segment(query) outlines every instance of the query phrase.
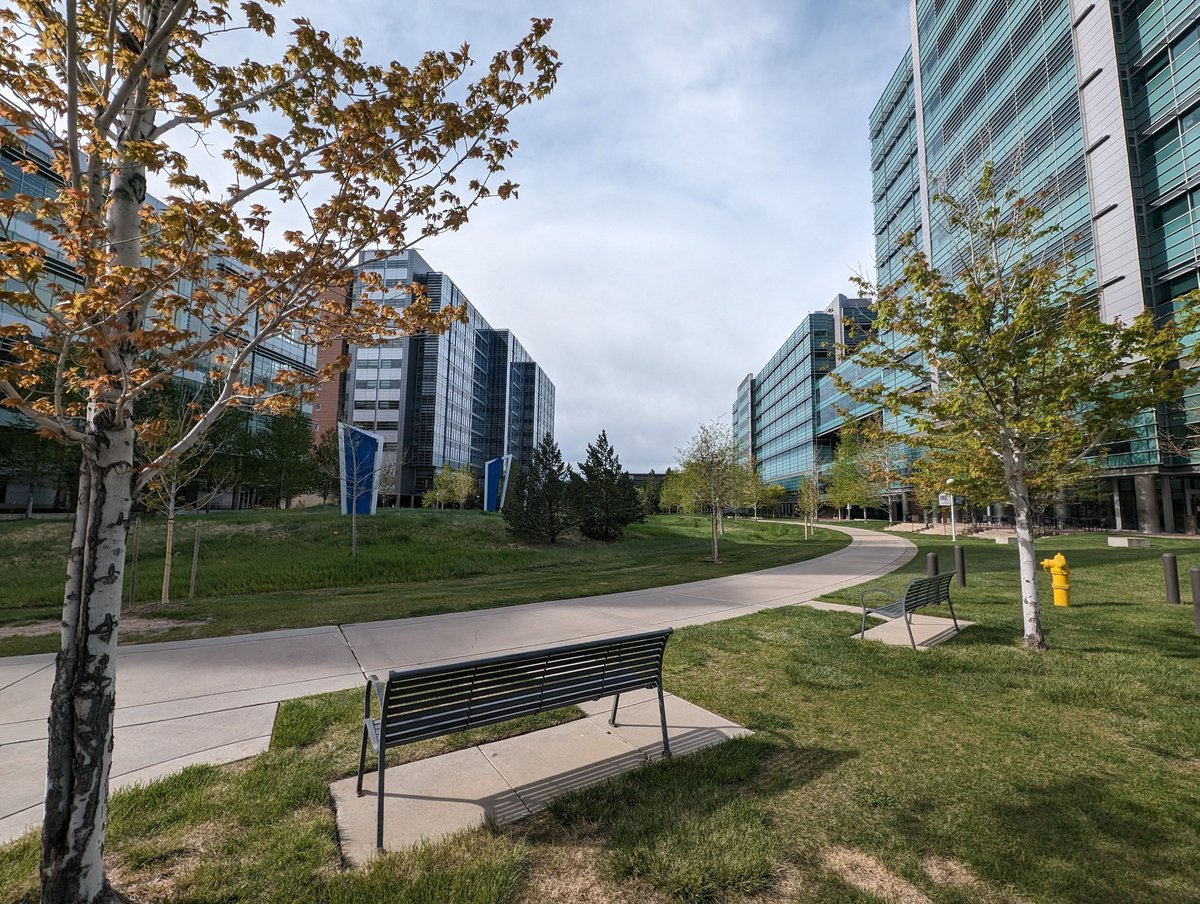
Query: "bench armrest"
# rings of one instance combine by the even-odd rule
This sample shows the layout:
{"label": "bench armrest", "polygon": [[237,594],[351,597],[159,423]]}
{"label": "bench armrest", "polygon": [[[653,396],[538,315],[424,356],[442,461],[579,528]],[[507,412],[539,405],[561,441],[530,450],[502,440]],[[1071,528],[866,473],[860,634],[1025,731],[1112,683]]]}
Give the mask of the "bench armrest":
{"label": "bench armrest", "polygon": [[381,718],[384,705],[384,700],[385,682],[381,681],[376,675],[367,676],[367,681],[364,696],[364,712],[363,716],[364,720],[371,718],[371,692],[374,688],[376,698],[380,708]]}
{"label": "bench armrest", "polygon": [[884,590],[880,588],[864,590],[860,595],[860,604],[865,611],[867,609],[866,598],[873,594],[887,598],[892,602],[896,602],[894,595],[891,591]]}

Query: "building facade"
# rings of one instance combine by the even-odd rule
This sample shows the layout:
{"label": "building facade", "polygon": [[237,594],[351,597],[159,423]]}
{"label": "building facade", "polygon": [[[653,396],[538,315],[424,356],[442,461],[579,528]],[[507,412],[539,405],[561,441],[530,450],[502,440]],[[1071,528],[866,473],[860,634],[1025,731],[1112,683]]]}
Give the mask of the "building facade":
{"label": "building facade", "polygon": [[[63,187],[62,179],[52,170],[50,149],[35,136],[0,145],[0,197],[12,197],[17,194],[54,198]],[[298,341],[286,333],[277,333],[254,348],[247,361],[248,383],[261,384],[267,393],[283,389],[274,376],[282,370],[313,374],[316,364],[316,350],[314,346]],[[52,281],[68,289],[73,286],[82,287],[82,282],[71,260],[42,232],[20,218],[13,218],[0,227],[0,236],[39,244],[46,252],[46,283]],[[54,486],[45,485],[31,486],[19,476],[0,471],[0,511],[26,505],[32,493],[35,508],[56,507]],[[192,317],[185,309],[175,313],[176,326],[202,340],[210,335],[209,325]],[[30,326],[37,336],[42,324],[26,319],[21,311],[0,302],[0,327],[18,324]],[[207,261],[208,273],[233,272],[242,265],[215,252]],[[193,370],[179,374],[179,379],[196,384],[205,383],[209,368],[205,359],[196,361]],[[0,426],[29,426],[23,417],[6,408],[0,408]],[[184,296],[191,296],[194,287],[190,280],[181,280],[175,284],[175,291]],[[297,405],[303,416],[312,417],[312,405],[303,400]],[[10,280],[5,289],[23,291],[24,285]],[[257,330],[257,311],[246,328],[251,332]],[[244,307],[245,298],[231,298],[230,303],[238,308]],[[146,204],[161,206],[155,198],[147,196]],[[0,129],[12,126],[0,121]]]}
{"label": "building facade", "polygon": [[[911,0],[911,43],[869,117],[877,279],[883,285],[901,276],[908,236],[939,267],[949,266],[957,240],[931,199],[939,191],[958,196],[971,189],[986,160],[994,163],[998,179],[1033,197],[1059,231],[1043,239],[1047,255],[1069,246],[1080,266],[1089,270],[1104,318],[1128,320],[1147,309],[1168,317],[1177,299],[1200,286],[1200,15],[1198,0],[1117,0],[1097,4],[1084,0]],[[1200,452],[1192,448],[1200,431],[1200,392],[1194,391],[1180,404],[1142,413],[1132,425],[1132,437],[1107,449],[1100,495],[1075,514],[1113,529],[1196,532],[1200,516]],[[793,390],[798,406],[817,398],[811,449],[806,434],[796,433],[795,461],[821,460],[821,445],[835,445],[843,408],[853,417],[871,415],[814,372],[813,387]],[[861,370],[852,359],[837,364],[837,373],[850,383],[890,378]],[[755,445],[769,440],[771,423],[754,421],[743,428]]]}
{"label": "building facade", "polygon": [[[432,269],[417,251],[407,250],[394,253],[365,252],[358,269],[375,271],[383,281],[383,297],[399,306],[407,303],[410,283],[421,284],[434,311],[445,305],[464,306],[468,318],[440,335],[415,335],[370,348],[327,346],[318,350],[318,366],[346,354],[351,362],[348,371],[319,391],[319,410],[314,412],[314,429],[323,433],[340,419],[383,436],[385,462],[380,491],[403,505],[417,504],[442,466],[471,467],[481,475],[486,460],[510,454],[519,462],[528,461],[539,439],[554,432],[555,386],[510,331],[492,328],[449,277]],[[360,278],[344,294],[348,305],[365,290]]]}

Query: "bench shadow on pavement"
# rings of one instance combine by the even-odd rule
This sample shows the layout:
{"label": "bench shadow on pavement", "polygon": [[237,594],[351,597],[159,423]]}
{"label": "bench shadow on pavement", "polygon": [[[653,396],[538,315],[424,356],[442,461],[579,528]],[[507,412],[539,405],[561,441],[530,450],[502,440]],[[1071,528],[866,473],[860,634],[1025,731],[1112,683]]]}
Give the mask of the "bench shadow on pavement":
{"label": "bench shadow on pavement", "polygon": [[[401,808],[404,801],[420,800],[467,803],[478,805],[489,818],[500,824],[514,821],[548,806],[551,801],[566,794],[599,784],[662,759],[661,746],[653,748],[648,758],[642,750],[635,749],[542,779],[513,786],[517,798],[507,791],[478,798],[451,797],[443,795],[425,795],[389,785],[384,795],[389,801],[396,800]],[[676,758],[690,755],[727,741],[727,737],[717,728],[700,727],[676,735],[671,738],[672,753]],[[373,788],[368,794],[374,796]]]}

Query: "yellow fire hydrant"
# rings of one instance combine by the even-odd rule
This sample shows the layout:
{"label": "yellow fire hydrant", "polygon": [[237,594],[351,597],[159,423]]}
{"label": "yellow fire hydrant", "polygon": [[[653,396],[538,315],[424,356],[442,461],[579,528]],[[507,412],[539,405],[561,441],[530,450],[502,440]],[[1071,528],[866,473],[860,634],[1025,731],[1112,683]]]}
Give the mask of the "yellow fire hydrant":
{"label": "yellow fire hydrant", "polygon": [[1068,578],[1070,571],[1065,557],[1060,551],[1054,558],[1042,560],[1041,565],[1045,571],[1051,575],[1054,605],[1066,607],[1070,605],[1070,586],[1068,582]]}

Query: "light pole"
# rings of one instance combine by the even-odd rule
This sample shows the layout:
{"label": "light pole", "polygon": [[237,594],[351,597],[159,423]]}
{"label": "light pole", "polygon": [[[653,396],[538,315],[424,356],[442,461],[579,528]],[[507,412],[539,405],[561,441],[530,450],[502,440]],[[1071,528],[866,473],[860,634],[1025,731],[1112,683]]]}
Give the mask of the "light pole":
{"label": "light pole", "polygon": [[946,484],[950,492],[951,535],[952,542],[956,542],[956,520],[955,503],[956,501],[953,489],[954,478],[947,478]]}

